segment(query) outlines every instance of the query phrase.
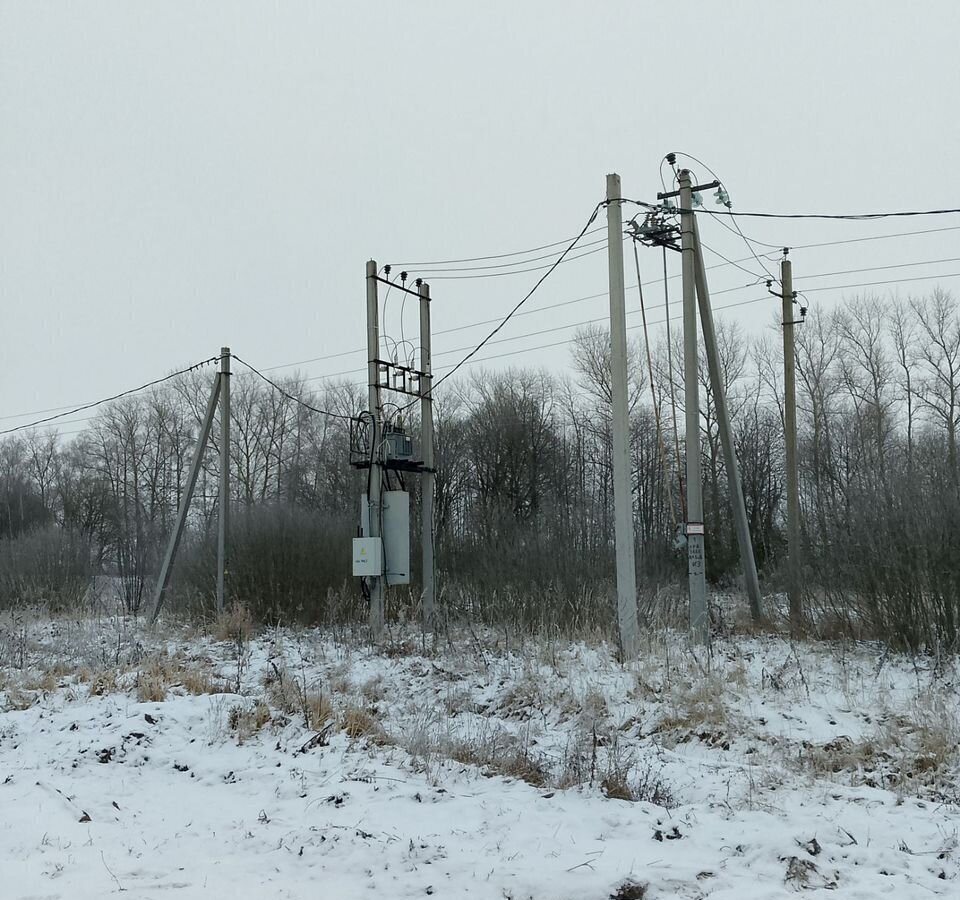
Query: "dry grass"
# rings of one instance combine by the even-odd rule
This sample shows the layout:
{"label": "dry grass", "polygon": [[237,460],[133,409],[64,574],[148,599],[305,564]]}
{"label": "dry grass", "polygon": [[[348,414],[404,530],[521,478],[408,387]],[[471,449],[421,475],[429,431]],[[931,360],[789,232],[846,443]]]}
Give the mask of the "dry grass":
{"label": "dry grass", "polygon": [[665,746],[671,747],[689,741],[695,737],[709,744],[729,749],[729,742],[727,738],[736,725],[734,712],[727,705],[725,684],[718,676],[710,676],[690,682],[681,682],[671,690],[665,700],[667,710],[652,732],[661,735]]}
{"label": "dry grass", "polygon": [[360,694],[364,700],[371,704],[379,702],[385,699],[387,695],[386,685],[382,675],[378,675],[369,679],[362,684],[360,688]]}
{"label": "dry grass", "polygon": [[139,703],[156,703],[166,701],[166,685],[161,675],[148,672],[143,672],[138,675],[136,683],[136,695]]}
{"label": "dry grass", "polygon": [[163,702],[169,689],[180,689],[187,694],[196,695],[222,693],[228,690],[225,684],[214,677],[206,660],[190,659],[159,654],[147,660],[137,671],[135,685],[138,702]]}
{"label": "dry grass", "polygon": [[525,733],[517,736],[501,728],[490,727],[474,737],[458,738],[441,742],[437,748],[440,755],[461,763],[475,766],[488,776],[497,775],[518,779],[537,787],[543,787],[548,783],[550,774],[548,761],[532,749],[529,734]]}
{"label": "dry grass", "polygon": [[956,776],[960,766],[960,725],[939,702],[917,707],[912,718],[901,715],[882,715],[873,733],[864,739],[856,740],[844,735],[823,743],[802,742],[799,753],[790,756],[795,765],[820,777],[836,778],[841,776],[851,783],[894,790],[901,795],[956,796]]}
{"label": "dry grass", "polygon": [[212,634],[216,640],[244,645],[256,634],[256,624],[250,610],[242,604],[234,603],[229,609],[221,612],[213,623]]}
{"label": "dry grass", "polygon": [[261,731],[272,719],[272,714],[270,709],[262,700],[258,700],[252,707],[247,708],[239,704],[232,706],[228,713],[228,724],[230,729],[236,733],[238,742],[242,744]]}
{"label": "dry grass", "polygon": [[29,675],[22,680],[20,686],[25,690],[46,693],[54,692],[59,686],[58,676],[52,671],[47,671],[41,674]]}
{"label": "dry grass", "polygon": [[78,673],[78,682],[89,685],[89,693],[94,696],[101,696],[118,690],[118,670],[114,668],[95,670],[83,666]]}
{"label": "dry grass", "polygon": [[387,742],[386,734],[377,716],[375,709],[350,705],[342,710],[338,718],[338,724],[341,730],[349,737],[353,739],[364,737],[368,739],[373,743],[382,744]]}
{"label": "dry grass", "polygon": [[306,729],[318,731],[335,718],[335,711],[328,696],[318,689],[310,686],[305,681],[297,680],[285,667],[274,665],[264,674],[263,681],[267,701],[271,706],[288,715],[298,714],[302,716]]}
{"label": "dry grass", "polygon": [[37,701],[39,694],[23,690],[16,686],[6,689],[3,707],[3,712],[27,710]]}

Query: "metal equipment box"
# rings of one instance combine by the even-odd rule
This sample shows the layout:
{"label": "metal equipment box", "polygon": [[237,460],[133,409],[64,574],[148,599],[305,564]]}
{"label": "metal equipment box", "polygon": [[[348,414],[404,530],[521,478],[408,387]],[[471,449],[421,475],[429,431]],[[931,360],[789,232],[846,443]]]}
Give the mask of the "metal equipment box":
{"label": "metal equipment box", "polygon": [[390,585],[410,584],[410,495],[405,491],[393,490],[382,492],[383,504],[381,523],[385,553],[386,583]]}
{"label": "metal equipment box", "polygon": [[353,538],[353,576],[379,576],[383,574],[383,546],[380,538],[366,537]]}

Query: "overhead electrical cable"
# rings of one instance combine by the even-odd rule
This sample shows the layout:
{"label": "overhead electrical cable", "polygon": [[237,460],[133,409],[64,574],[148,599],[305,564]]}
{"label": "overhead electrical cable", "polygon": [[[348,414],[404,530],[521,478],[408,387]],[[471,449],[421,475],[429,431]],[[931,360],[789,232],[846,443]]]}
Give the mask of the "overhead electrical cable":
{"label": "overhead electrical cable", "polygon": [[[472,359],[510,320],[518,311],[536,292],[552,273],[564,260],[586,233],[595,220],[600,209],[604,204],[604,200],[596,204],[581,231],[566,247],[544,274],[537,281],[533,286],[511,309],[486,337],[482,340],[448,372],[432,384],[429,392],[431,397],[436,388]],[[418,398],[407,405],[412,405],[420,399]]]}
{"label": "overhead electrical cable", "polygon": [[[418,266],[411,266],[421,275],[440,274],[451,272],[460,272],[481,271],[511,268],[553,258],[556,254],[546,254],[512,262],[478,266],[468,266],[433,268],[426,268]],[[605,245],[607,241],[606,235],[602,238],[581,244],[581,248],[595,247],[599,245]]]}
{"label": "overhead electrical cable", "polygon": [[497,254],[467,258],[413,262],[392,263],[393,267],[419,268],[430,266],[452,265],[461,263],[478,262],[495,259],[501,259],[525,255],[532,253],[565,245],[584,236],[605,230],[605,225],[591,231],[589,230],[574,239],[570,238],[523,250]]}
{"label": "overhead electrical cable", "polygon": [[355,417],[318,408],[307,402],[301,398],[290,393],[252,365],[234,353],[232,358],[244,366],[253,373],[258,376],[283,396],[292,401],[315,413],[329,417],[348,421],[352,421]]}
{"label": "overhead electrical cable", "polygon": [[[893,238],[960,230],[960,226],[948,226],[943,228],[920,230],[804,244],[790,245],[791,250],[810,249]],[[336,359],[366,352],[366,346],[266,367],[261,371],[268,372]],[[541,306],[518,312],[517,316],[533,315],[542,312],[608,296],[605,291],[593,294]],[[435,331],[434,336],[462,331],[481,326],[496,323],[499,319],[486,319]],[[740,263],[748,262],[753,256],[730,260],[711,247],[703,245],[725,262],[706,267],[708,272],[730,265],[738,267]],[[0,416],[0,420],[14,418],[66,408],[60,407],[53,410],[37,410],[32,413],[25,413],[14,416]],[[680,277],[679,272],[667,277],[674,280]],[[821,274],[803,276],[806,278],[825,277]],[[658,279],[648,284],[658,283],[663,279]],[[748,274],[755,275],[752,271],[744,269]],[[331,377],[337,377],[340,373],[334,373]],[[628,286],[627,290],[633,290],[632,286]],[[915,264],[907,262],[904,266]],[[930,260],[931,264],[938,261]]]}
{"label": "overhead electrical cable", "polygon": [[[805,288],[803,292],[820,292],[830,290],[841,290],[858,287],[879,286],[954,277],[960,277],[960,272],[926,276],[842,285]],[[550,327],[486,342],[495,345],[570,329],[583,327],[608,321],[607,315],[591,319],[582,320],[564,325]],[[305,381],[326,380],[348,375],[358,374],[366,370],[359,367],[322,375],[310,376]],[[755,283],[751,283],[711,292],[714,297],[755,287]],[[434,358],[465,351],[470,347],[465,346],[446,350],[440,350],[433,353]],[[721,310],[766,300],[766,296],[749,301],[743,301],[714,308]],[[558,343],[529,348],[535,350],[571,342],[572,338]],[[826,277],[830,275],[843,273],[814,273],[804,278]],[[681,301],[667,300],[668,305],[678,305]],[[664,320],[659,320],[648,324],[663,324]],[[448,331],[462,330],[468,326],[463,326],[459,329],[449,329]],[[637,311],[628,311],[627,315],[635,315]],[[521,354],[527,350],[512,351]],[[668,276],[672,279],[677,276]],[[606,294],[597,294],[598,297]],[[500,355],[513,355],[509,353]]]}
{"label": "overhead electrical cable", "polygon": [[210,364],[220,362],[221,356],[215,356],[139,386],[99,400],[81,405],[64,412],[1,431],[0,435],[5,435],[29,429],[34,427],[65,418],[76,413],[82,412],[145,390]]}
{"label": "overhead electrical cable", "polygon": [[[920,210],[887,211],[883,212],[848,214],[814,213],[792,213],[724,210],[716,210],[705,208],[686,209],[678,207],[671,207],[671,213],[691,213],[716,217],[742,218],[747,217],[791,220],[805,219],[859,221],[871,221],[892,218],[935,216],[960,214],[960,208],[944,208]],[[653,210],[663,209],[661,205],[639,200],[624,198],[623,202],[629,203]]]}
{"label": "overhead electrical cable", "polygon": [[[553,263],[499,272],[486,272],[478,274],[444,274],[432,275],[428,278],[431,282],[443,280],[472,280],[505,277],[523,274],[530,272],[547,270],[551,272],[557,266],[557,262]],[[606,246],[602,246],[571,256],[562,262],[572,262],[604,251]],[[415,269],[420,275],[424,274],[422,270]]]}
{"label": "overhead electrical cable", "polygon": [[894,238],[921,235],[960,230],[960,226],[947,226],[939,228],[926,229],[880,235],[876,235],[830,241],[794,245],[790,245],[791,250],[809,249],[873,241]]}

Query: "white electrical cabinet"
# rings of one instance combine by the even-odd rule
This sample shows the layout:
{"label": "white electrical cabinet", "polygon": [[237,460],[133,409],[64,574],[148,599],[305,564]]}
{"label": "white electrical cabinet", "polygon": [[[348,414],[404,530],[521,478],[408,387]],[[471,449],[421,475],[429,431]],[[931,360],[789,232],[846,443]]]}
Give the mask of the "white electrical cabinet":
{"label": "white electrical cabinet", "polygon": [[[387,585],[410,584],[410,502],[409,493],[404,491],[383,491],[382,496],[382,507],[379,511],[380,538],[363,537],[353,539],[354,554],[353,575],[358,576],[375,576],[384,575]],[[371,510],[365,493],[361,496],[360,513],[361,533],[369,535]],[[364,558],[362,562],[357,558],[362,548],[364,552]],[[372,513],[377,516],[377,509]]]}
{"label": "white electrical cabinet", "polygon": [[383,574],[383,545],[380,538],[366,537],[353,538],[353,576],[379,576]]}
{"label": "white electrical cabinet", "polygon": [[383,541],[384,563],[387,585],[410,584],[410,505],[409,494],[405,491],[385,491],[382,495],[383,506],[381,520],[381,532]]}

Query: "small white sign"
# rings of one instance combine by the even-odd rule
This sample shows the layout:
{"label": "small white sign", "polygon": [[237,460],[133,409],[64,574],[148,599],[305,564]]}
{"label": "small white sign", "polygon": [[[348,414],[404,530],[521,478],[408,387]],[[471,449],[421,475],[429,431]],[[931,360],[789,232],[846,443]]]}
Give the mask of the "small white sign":
{"label": "small white sign", "polygon": [[692,522],[688,522],[686,528],[687,535],[705,535],[705,528],[703,523]]}

